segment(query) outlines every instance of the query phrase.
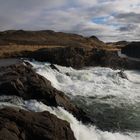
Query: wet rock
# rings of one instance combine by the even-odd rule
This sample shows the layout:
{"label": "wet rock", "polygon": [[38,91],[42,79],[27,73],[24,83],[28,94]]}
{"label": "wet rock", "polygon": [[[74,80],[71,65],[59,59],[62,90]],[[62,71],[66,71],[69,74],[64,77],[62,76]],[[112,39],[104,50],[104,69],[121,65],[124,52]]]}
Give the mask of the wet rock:
{"label": "wet rock", "polygon": [[58,105],[57,103],[56,96],[60,96],[61,99],[62,97],[61,102],[64,98],[65,101],[67,99],[63,93],[59,91],[52,87],[50,81],[35,73],[35,71],[29,66],[31,65],[26,65],[21,63],[19,64],[13,65],[6,67],[4,67],[0,68],[0,72],[4,72],[0,77],[1,81],[0,82],[0,93],[4,95],[14,95],[22,97],[27,100],[28,99],[35,99],[43,101],[48,105],[56,106]]}
{"label": "wet rock", "polygon": [[53,69],[59,72],[60,72],[58,68],[53,64],[50,65],[51,69]]}
{"label": "wet rock", "polygon": [[46,111],[44,112],[38,113],[25,111],[23,110],[15,110],[10,108],[0,109],[0,140],[75,140],[74,134],[73,133],[68,122],[64,121],[59,119],[55,116]]}
{"label": "wet rock", "polygon": [[77,107],[73,104],[72,104],[70,100],[63,92],[59,91],[53,87],[52,88],[51,82],[46,79],[35,72],[30,65],[25,65],[25,63],[21,63],[17,64],[5,67],[0,67],[0,95],[15,95],[21,97],[26,100],[31,99],[35,99],[42,102],[47,105],[49,106],[53,106],[55,107],[60,106],[62,107],[71,113],[78,119],[86,123],[89,122],[90,122],[90,120],[82,110]]}
{"label": "wet rock", "polygon": [[70,76],[70,75],[67,71],[66,74],[65,72],[66,76]]}
{"label": "wet rock", "polygon": [[126,74],[122,71],[121,71],[117,73],[120,77],[124,79],[128,79]]}

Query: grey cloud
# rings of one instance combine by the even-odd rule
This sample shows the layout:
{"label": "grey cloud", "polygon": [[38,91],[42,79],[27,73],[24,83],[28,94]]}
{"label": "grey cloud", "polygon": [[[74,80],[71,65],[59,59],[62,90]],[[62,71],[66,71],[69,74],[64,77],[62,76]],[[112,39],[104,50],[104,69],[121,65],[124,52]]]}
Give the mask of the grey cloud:
{"label": "grey cloud", "polygon": [[140,13],[137,13],[131,12],[129,13],[124,13],[118,14],[115,18],[123,22],[136,23],[140,23]]}
{"label": "grey cloud", "polygon": [[[57,31],[63,31],[68,32],[77,33],[88,36],[95,35],[102,39],[106,41],[109,40],[113,40],[138,39],[140,36],[139,34],[140,30],[139,22],[140,16],[140,11],[136,13],[135,11],[129,13],[125,11],[120,10],[120,5],[117,5],[118,0],[89,0],[91,1],[83,0],[76,0],[78,1],[73,0],[69,1],[70,0],[22,0],[24,1],[16,0],[0,0],[0,30],[13,29],[40,30],[45,29],[49,29]],[[102,24],[100,23],[94,23],[93,18],[104,17],[106,16],[109,17],[106,22]],[[125,3],[128,0],[122,0],[124,5],[124,9],[126,10]],[[137,3],[137,0],[134,1]]]}
{"label": "grey cloud", "polygon": [[0,0],[0,18],[2,29],[9,28],[15,28],[19,26],[21,26],[21,28],[26,24],[31,23],[29,28],[35,23],[31,22],[33,21],[39,17],[43,10],[46,10],[54,8],[63,6],[65,4],[66,0],[25,0],[21,1],[17,0]]}
{"label": "grey cloud", "polygon": [[132,24],[128,24],[128,25],[123,26],[118,29],[123,32],[133,31],[137,29],[138,28],[140,28],[136,25]]}

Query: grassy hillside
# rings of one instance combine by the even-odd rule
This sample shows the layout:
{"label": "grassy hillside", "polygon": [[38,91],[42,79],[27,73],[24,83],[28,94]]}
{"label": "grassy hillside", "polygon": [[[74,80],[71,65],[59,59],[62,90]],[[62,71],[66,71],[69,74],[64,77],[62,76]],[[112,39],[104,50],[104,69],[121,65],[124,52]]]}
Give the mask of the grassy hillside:
{"label": "grassy hillside", "polygon": [[8,31],[0,32],[0,44],[3,45],[13,44],[28,45],[54,45],[65,46],[90,47],[102,47],[106,45],[105,43],[104,43],[94,36],[90,37],[84,37],[80,35],[74,34],[64,33],[60,32],[56,32],[48,30],[44,31],[31,31],[15,30],[12,30]]}

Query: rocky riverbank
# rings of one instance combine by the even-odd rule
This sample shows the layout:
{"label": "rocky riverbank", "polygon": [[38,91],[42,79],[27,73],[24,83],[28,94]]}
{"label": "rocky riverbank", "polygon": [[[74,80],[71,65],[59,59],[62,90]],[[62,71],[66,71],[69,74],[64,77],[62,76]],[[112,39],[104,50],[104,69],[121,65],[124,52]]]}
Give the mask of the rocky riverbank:
{"label": "rocky riverbank", "polygon": [[3,108],[5,109],[0,109],[0,139],[3,140],[28,140],[26,139],[31,140],[75,140],[74,134],[73,133],[68,122],[60,120],[55,116],[46,111],[45,112],[37,113],[23,110],[17,109],[7,108]]}
{"label": "rocky riverbank", "polygon": [[[82,109],[78,108],[76,105],[72,104],[69,98],[63,92],[59,91],[53,87],[49,81],[38,74],[33,70],[31,65],[29,63],[21,61],[22,60],[11,60],[11,66],[10,63],[10,59],[8,64],[5,66],[1,65],[0,70],[0,96],[16,96],[26,100],[35,99],[38,101],[40,101],[49,106],[56,107],[60,106],[61,107],[73,114],[76,118],[84,123],[94,123],[86,114]],[[0,124],[1,126],[0,137],[3,140],[13,139],[14,140],[19,139],[19,137],[23,137],[23,140],[28,138],[29,139],[33,139],[37,136],[37,139],[47,139],[47,138],[51,140],[62,139],[67,140],[71,139],[75,139],[71,130],[68,123],[64,121],[58,119],[54,116],[50,114],[47,112],[41,113],[37,113],[29,112],[21,110],[15,111],[15,109],[9,108],[8,109],[4,109],[0,110]],[[40,126],[38,124],[41,122]],[[28,124],[27,126],[25,125]],[[7,127],[4,126],[6,125]]]}
{"label": "rocky riverbank", "polygon": [[15,64],[4,67],[0,67],[0,95],[13,95],[21,97],[26,100],[33,99],[40,101],[49,106],[51,106],[55,107],[60,106],[62,107],[73,114],[76,118],[86,123],[90,122],[90,120],[82,110],[73,105],[69,99],[63,92],[59,91],[53,87],[52,88],[51,82],[46,79],[35,72],[30,64],[26,62],[21,62]]}

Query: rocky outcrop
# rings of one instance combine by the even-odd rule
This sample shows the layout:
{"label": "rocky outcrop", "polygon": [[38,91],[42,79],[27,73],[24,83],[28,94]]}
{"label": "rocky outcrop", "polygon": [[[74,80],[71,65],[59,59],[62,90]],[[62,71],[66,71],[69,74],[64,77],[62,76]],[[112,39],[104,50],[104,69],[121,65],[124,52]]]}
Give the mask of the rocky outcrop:
{"label": "rocky outcrop", "polygon": [[122,49],[122,53],[127,55],[131,57],[138,58],[140,58],[140,42],[133,42],[127,45],[123,48]]}
{"label": "rocky outcrop", "polygon": [[71,102],[69,98],[62,92],[57,90],[58,89],[53,88],[50,82],[50,81],[39,75],[32,69],[30,64],[26,63],[19,63],[17,64],[12,65],[5,67],[0,67],[0,95],[15,95],[21,97],[26,100],[31,99],[35,99],[42,102],[47,105],[52,106],[56,106],[54,107],[60,106],[64,108],[68,111],[72,113],[78,119],[83,121],[84,122],[90,122],[90,120],[82,110],[78,108],[73,104]]}
{"label": "rocky outcrop", "polygon": [[126,74],[122,71],[117,72],[117,75],[120,75],[118,76],[124,79],[127,79],[128,81],[128,78]]}
{"label": "rocky outcrop", "polygon": [[[6,67],[1,67],[0,69],[0,73],[2,73],[0,76],[1,81],[0,82],[0,93],[4,95],[14,95],[22,97],[22,98],[27,100],[30,99],[36,99],[42,101],[46,104],[51,106],[55,106],[59,105],[62,106],[66,105],[64,102],[69,102],[68,99],[63,93],[59,91],[52,87],[50,81],[35,73],[34,69],[33,71],[30,65],[26,65],[21,63],[19,64],[13,65]],[[65,108],[70,108],[72,105],[70,103],[66,104],[68,105],[67,107],[65,106]]]}
{"label": "rocky outcrop", "polygon": [[32,53],[29,57],[39,61],[47,61],[52,63],[61,65],[66,66],[70,66],[78,68],[79,67],[83,67],[85,64],[84,58],[87,52],[86,49],[82,48],[74,47],[70,47],[64,48],[66,47],[62,47],[60,48],[55,48],[41,49]]}
{"label": "rocky outcrop", "polygon": [[74,134],[73,133],[70,127],[69,123],[68,123],[65,121],[59,119],[55,116],[46,111],[44,112],[38,113],[25,111],[23,110],[15,110],[10,108],[0,109],[0,140],[75,140]]}
{"label": "rocky outcrop", "polygon": [[132,69],[140,69],[140,63],[139,61],[131,60],[127,58],[122,58],[118,56],[118,51],[114,51],[102,50],[97,50],[99,49],[95,50],[93,48],[93,52],[91,53],[93,53],[90,58],[88,66],[92,65],[93,66],[92,62],[94,62],[95,61],[98,66],[109,67],[115,69],[127,69],[131,70]]}
{"label": "rocky outcrop", "polygon": [[68,48],[62,47],[58,47],[60,48],[53,48],[41,49],[34,52],[30,55],[27,57],[32,58],[33,58],[38,61],[46,61],[57,64],[65,66],[71,66],[75,68],[81,68],[87,66],[97,66],[110,67],[116,69],[140,69],[140,62],[133,61],[126,58],[120,58],[117,51],[110,51],[103,49],[95,49],[97,48],[91,49],[89,50],[85,48],[71,47],[66,47]]}

